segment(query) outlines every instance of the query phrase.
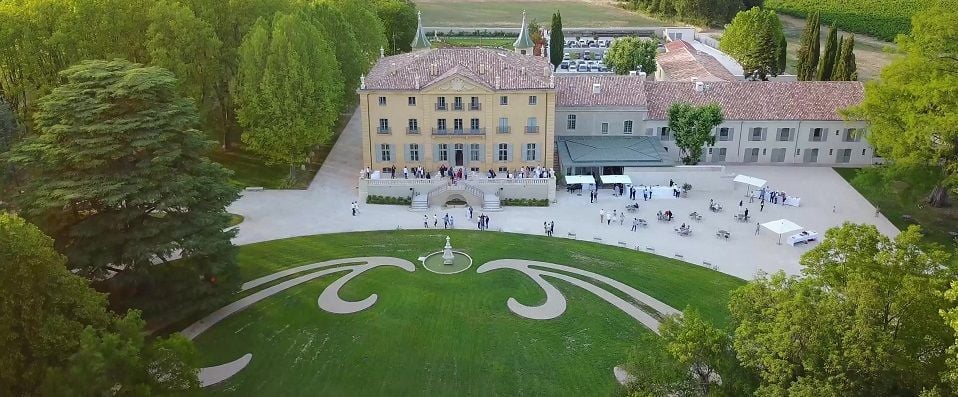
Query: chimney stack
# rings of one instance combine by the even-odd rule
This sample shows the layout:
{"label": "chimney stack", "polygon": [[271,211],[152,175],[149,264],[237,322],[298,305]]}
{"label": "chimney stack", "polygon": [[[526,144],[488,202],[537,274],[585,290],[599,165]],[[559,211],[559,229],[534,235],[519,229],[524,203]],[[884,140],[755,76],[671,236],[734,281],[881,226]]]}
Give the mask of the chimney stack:
{"label": "chimney stack", "polygon": [[704,82],[698,81],[696,81],[695,84],[695,91],[700,93],[705,91],[705,86]]}
{"label": "chimney stack", "polygon": [[438,64],[434,63],[430,65],[430,75],[433,76],[438,76],[439,73],[438,68]]}
{"label": "chimney stack", "polygon": [[646,79],[647,78],[647,74],[644,72],[639,72],[638,75],[639,76],[643,79]]}
{"label": "chimney stack", "polygon": [[601,84],[599,83],[593,83],[592,88],[593,95],[594,94],[600,94],[601,92]]}
{"label": "chimney stack", "polygon": [[631,71],[629,71],[629,75],[632,76],[633,76],[637,75],[637,71],[633,70]]}

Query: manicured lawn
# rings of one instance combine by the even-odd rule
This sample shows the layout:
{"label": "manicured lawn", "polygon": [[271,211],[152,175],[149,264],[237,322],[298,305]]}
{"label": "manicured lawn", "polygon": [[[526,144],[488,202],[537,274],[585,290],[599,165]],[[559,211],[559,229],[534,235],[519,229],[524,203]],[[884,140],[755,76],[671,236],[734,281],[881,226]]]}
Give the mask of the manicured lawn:
{"label": "manicured lawn", "polygon": [[488,37],[441,37],[441,42],[434,44],[454,47],[510,47],[515,40],[514,38]]}
{"label": "manicured lawn", "polygon": [[558,10],[562,15],[563,27],[616,27],[663,26],[662,22],[647,16],[620,8],[610,1],[564,0],[560,1],[524,0],[513,1],[495,0],[417,0],[416,4],[423,14],[423,22],[425,26],[462,27],[470,28],[483,27],[520,27],[523,9],[527,12],[529,21],[535,20],[546,26],[550,23],[552,14]]}
{"label": "manicured lawn", "polygon": [[246,280],[298,265],[357,256],[391,256],[413,261],[428,253],[440,250],[448,233],[455,249],[468,253],[475,261],[471,269],[455,275],[437,275],[419,267],[413,273],[391,268],[374,269],[346,283],[341,298],[355,301],[375,292],[380,298],[372,308],[355,314],[337,315],[318,310],[316,301],[322,290],[340,275],[325,276],[277,294],[216,325],[196,340],[203,365],[221,364],[252,352],[252,363],[233,378],[210,389],[209,394],[309,396],[320,395],[516,395],[581,396],[608,395],[617,389],[611,367],[624,363],[632,349],[661,348],[637,343],[639,337],[651,333],[638,322],[590,293],[559,280],[548,279],[561,290],[569,302],[566,312],[555,320],[539,321],[522,318],[510,312],[505,303],[510,296],[526,304],[541,303],[545,295],[534,282],[516,271],[501,270],[477,275],[475,268],[488,261],[506,258],[531,259],[578,267],[622,281],[676,308],[695,307],[720,326],[727,324],[726,304],[731,290],[743,284],[742,280],[697,266],[622,248],[570,240],[503,233],[461,231],[435,232],[426,230],[335,234],[281,240],[240,247],[241,276]]}
{"label": "manicured lawn", "polygon": [[[905,229],[909,224],[918,223],[926,233],[926,237],[928,241],[939,243],[951,248],[955,247],[954,241],[948,232],[958,232],[958,210],[954,208],[934,208],[927,205],[925,200],[933,185],[933,175],[917,173],[906,181],[899,180],[893,181],[887,185],[876,178],[868,177],[856,178],[859,174],[859,168],[836,168],[834,169],[871,203],[880,209],[883,214],[899,229]],[[914,221],[909,223],[902,215],[910,215]]]}

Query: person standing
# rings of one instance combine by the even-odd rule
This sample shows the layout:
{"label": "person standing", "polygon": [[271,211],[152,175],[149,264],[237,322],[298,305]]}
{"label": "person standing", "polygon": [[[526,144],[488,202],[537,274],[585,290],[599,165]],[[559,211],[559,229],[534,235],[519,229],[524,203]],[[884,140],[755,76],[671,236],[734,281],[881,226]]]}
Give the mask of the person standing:
{"label": "person standing", "polygon": [[451,229],[454,229],[454,217],[455,216],[451,215],[449,217],[449,225]]}
{"label": "person standing", "polygon": [[624,225],[625,216],[624,212],[619,214],[620,216],[619,220],[620,226]]}
{"label": "person standing", "polygon": [[448,213],[444,215],[444,229],[448,229],[449,221],[449,217]]}
{"label": "person standing", "polygon": [[637,230],[638,224],[638,220],[639,219],[635,218],[633,220],[631,231],[635,232]]}
{"label": "person standing", "polygon": [[438,226],[438,218],[437,214],[434,213],[434,227],[437,228]]}
{"label": "person standing", "polygon": [[600,223],[604,223],[605,221],[605,213],[604,209],[600,209]]}
{"label": "person standing", "polygon": [[549,231],[548,222],[544,222],[543,224],[544,230],[544,234],[547,236],[549,236]]}
{"label": "person standing", "polygon": [[553,221],[551,221],[549,225],[549,236],[553,236],[554,234],[554,230],[555,222]]}
{"label": "person standing", "polygon": [[403,171],[404,179],[408,179],[408,167],[404,166],[403,169]]}
{"label": "person standing", "polygon": [[425,215],[425,213],[423,218],[424,224],[424,228],[429,228],[428,225],[428,215]]}
{"label": "person standing", "polygon": [[760,212],[764,212],[763,211],[764,208],[765,202],[764,198],[763,198],[760,203]]}
{"label": "person standing", "polygon": [[487,216],[485,216],[485,222],[484,229],[487,230],[489,229],[490,222],[490,218],[487,214]]}
{"label": "person standing", "polygon": [[756,224],[755,235],[757,235],[761,232],[760,231],[761,224],[757,222]]}
{"label": "person standing", "polygon": [[749,211],[747,207],[744,211],[744,215],[746,220],[748,220],[748,217]]}
{"label": "person standing", "polygon": [[590,190],[590,203],[594,203],[595,199],[594,190]]}

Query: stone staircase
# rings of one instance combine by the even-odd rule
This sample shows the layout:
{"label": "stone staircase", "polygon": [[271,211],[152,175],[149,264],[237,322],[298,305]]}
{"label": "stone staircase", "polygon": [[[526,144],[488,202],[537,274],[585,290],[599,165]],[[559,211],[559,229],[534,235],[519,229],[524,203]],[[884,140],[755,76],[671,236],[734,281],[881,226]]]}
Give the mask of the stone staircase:
{"label": "stone staircase", "polygon": [[437,187],[425,194],[417,194],[413,199],[410,209],[413,211],[427,211],[431,205],[441,205],[447,202],[451,199],[458,198],[466,202],[471,206],[475,208],[481,208],[485,211],[497,211],[501,210],[501,204],[498,196],[494,194],[486,194],[480,189],[461,180],[453,184],[443,185]]}
{"label": "stone staircase", "polygon": [[428,196],[425,194],[418,194],[413,197],[411,205],[411,210],[421,212],[427,211],[429,207],[428,200]]}

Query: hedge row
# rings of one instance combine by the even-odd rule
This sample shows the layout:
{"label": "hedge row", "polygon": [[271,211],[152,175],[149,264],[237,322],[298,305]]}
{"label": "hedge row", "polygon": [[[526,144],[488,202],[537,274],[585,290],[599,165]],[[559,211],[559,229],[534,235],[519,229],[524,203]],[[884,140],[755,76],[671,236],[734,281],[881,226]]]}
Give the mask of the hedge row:
{"label": "hedge row", "polygon": [[377,204],[400,205],[411,205],[411,198],[405,197],[392,197],[388,196],[368,195],[366,202],[368,204]]}
{"label": "hedge row", "polygon": [[546,207],[550,204],[548,199],[501,199],[501,206],[525,206]]}
{"label": "hedge row", "polygon": [[942,4],[941,0],[787,0],[766,0],[765,6],[781,13],[800,17],[804,17],[809,13],[816,10],[821,12],[821,20],[823,25],[837,24],[842,30],[865,34],[890,41],[894,39],[897,34],[911,32],[910,19],[914,13],[932,7],[937,4]]}

